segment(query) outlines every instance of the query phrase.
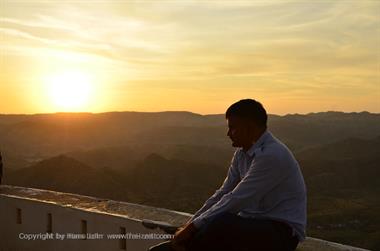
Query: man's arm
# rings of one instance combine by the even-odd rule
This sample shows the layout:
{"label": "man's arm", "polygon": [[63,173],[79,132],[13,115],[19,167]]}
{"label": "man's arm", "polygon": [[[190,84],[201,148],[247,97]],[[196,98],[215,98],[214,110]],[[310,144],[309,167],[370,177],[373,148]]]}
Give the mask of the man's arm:
{"label": "man's arm", "polygon": [[252,163],[250,169],[240,183],[235,187],[233,191],[226,194],[214,205],[195,219],[193,222],[196,228],[200,228],[206,222],[210,219],[219,214],[227,212],[236,213],[240,211],[249,203],[257,202],[284,179],[287,175],[289,171],[284,163],[276,155],[264,154],[256,156],[256,157]]}
{"label": "man's arm", "polygon": [[237,163],[238,162],[237,158],[237,154],[239,150],[236,150],[232,159],[231,164],[229,168],[227,176],[224,181],[222,185],[204,204],[194,215],[189,221],[188,223],[189,223],[195,219],[204,212],[208,210],[210,208],[221,199],[223,195],[233,190],[240,180]]}

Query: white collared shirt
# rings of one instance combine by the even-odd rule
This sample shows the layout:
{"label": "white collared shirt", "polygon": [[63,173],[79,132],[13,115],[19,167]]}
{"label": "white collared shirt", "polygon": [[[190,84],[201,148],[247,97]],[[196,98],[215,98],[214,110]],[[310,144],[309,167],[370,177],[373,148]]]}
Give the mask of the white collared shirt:
{"label": "white collared shirt", "polygon": [[279,140],[272,135],[269,131],[265,131],[253,146],[246,153],[242,148],[238,148],[235,152],[226,178],[223,184],[205,203],[200,210],[196,212],[192,218],[192,221],[196,227],[200,228],[206,223],[214,217],[222,213],[235,213],[243,217],[252,217],[267,218],[284,222],[291,226],[300,241],[304,240],[305,236],[306,220],[306,189],[303,177],[298,163],[289,149]]}

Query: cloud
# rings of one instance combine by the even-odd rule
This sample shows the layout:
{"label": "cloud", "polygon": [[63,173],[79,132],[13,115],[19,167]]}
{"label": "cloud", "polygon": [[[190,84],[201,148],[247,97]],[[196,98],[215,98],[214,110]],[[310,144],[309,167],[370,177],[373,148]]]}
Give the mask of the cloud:
{"label": "cloud", "polygon": [[[28,54],[38,60],[38,56],[48,55],[64,59],[66,54],[73,61],[85,61],[99,64],[121,83],[129,82],[150,84],[167,88],[189,89],[194,88],[213,90],[257,90],[268,95],[287,94],[296,96],[320,95],[331,90],[342,95],[353,95],[374,92],[379,82],[380,45],[380,3],[373,1],[313,1],[187,1],[183,2],[165,1],[154,2],[128,1],[100,1],[93,2],[81,1],[74,5],[69,2],[50,1],[47,5],[33,0],[34,4],[6,2],[4,14],[0,20],[0,30],[4,41],[1,46],[10,52],[16,51]],[[19,15],[24,7],[26,15]]]}

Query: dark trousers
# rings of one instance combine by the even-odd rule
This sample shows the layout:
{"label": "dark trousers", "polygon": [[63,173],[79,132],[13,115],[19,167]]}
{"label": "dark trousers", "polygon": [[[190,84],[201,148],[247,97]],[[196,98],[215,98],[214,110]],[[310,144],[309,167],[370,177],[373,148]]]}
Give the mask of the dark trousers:
{"label": "dark trousers", "polygon": [[[273,220],[263,219],[255,219],[245,218],[232,214],[224,214],[213,219],[198,232],[185,246],[187,251],[201,251],[205,250],[209,251],[213,250],[224,251],[293,251],[298,244],[298,240],[296,236],[293,236],[293,231],[287,224]],[[173,251],[169,242],[165,242],[149,249],[149,251]]]}

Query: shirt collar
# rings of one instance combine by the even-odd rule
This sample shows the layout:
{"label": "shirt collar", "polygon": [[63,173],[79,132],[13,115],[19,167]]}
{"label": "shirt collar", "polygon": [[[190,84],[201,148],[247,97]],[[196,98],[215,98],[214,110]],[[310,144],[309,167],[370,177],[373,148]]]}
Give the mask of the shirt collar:
{"label": "shirt collar", "polygon": [[250,148],[246,153],[247,154],[251,157],[253,157],[254,154],[256,149],[261,146],[262,146],[262,144],[266,141],[269,136],[270,138],[271,133],[267,130],[265,130],[265,131],[259,138]]}

